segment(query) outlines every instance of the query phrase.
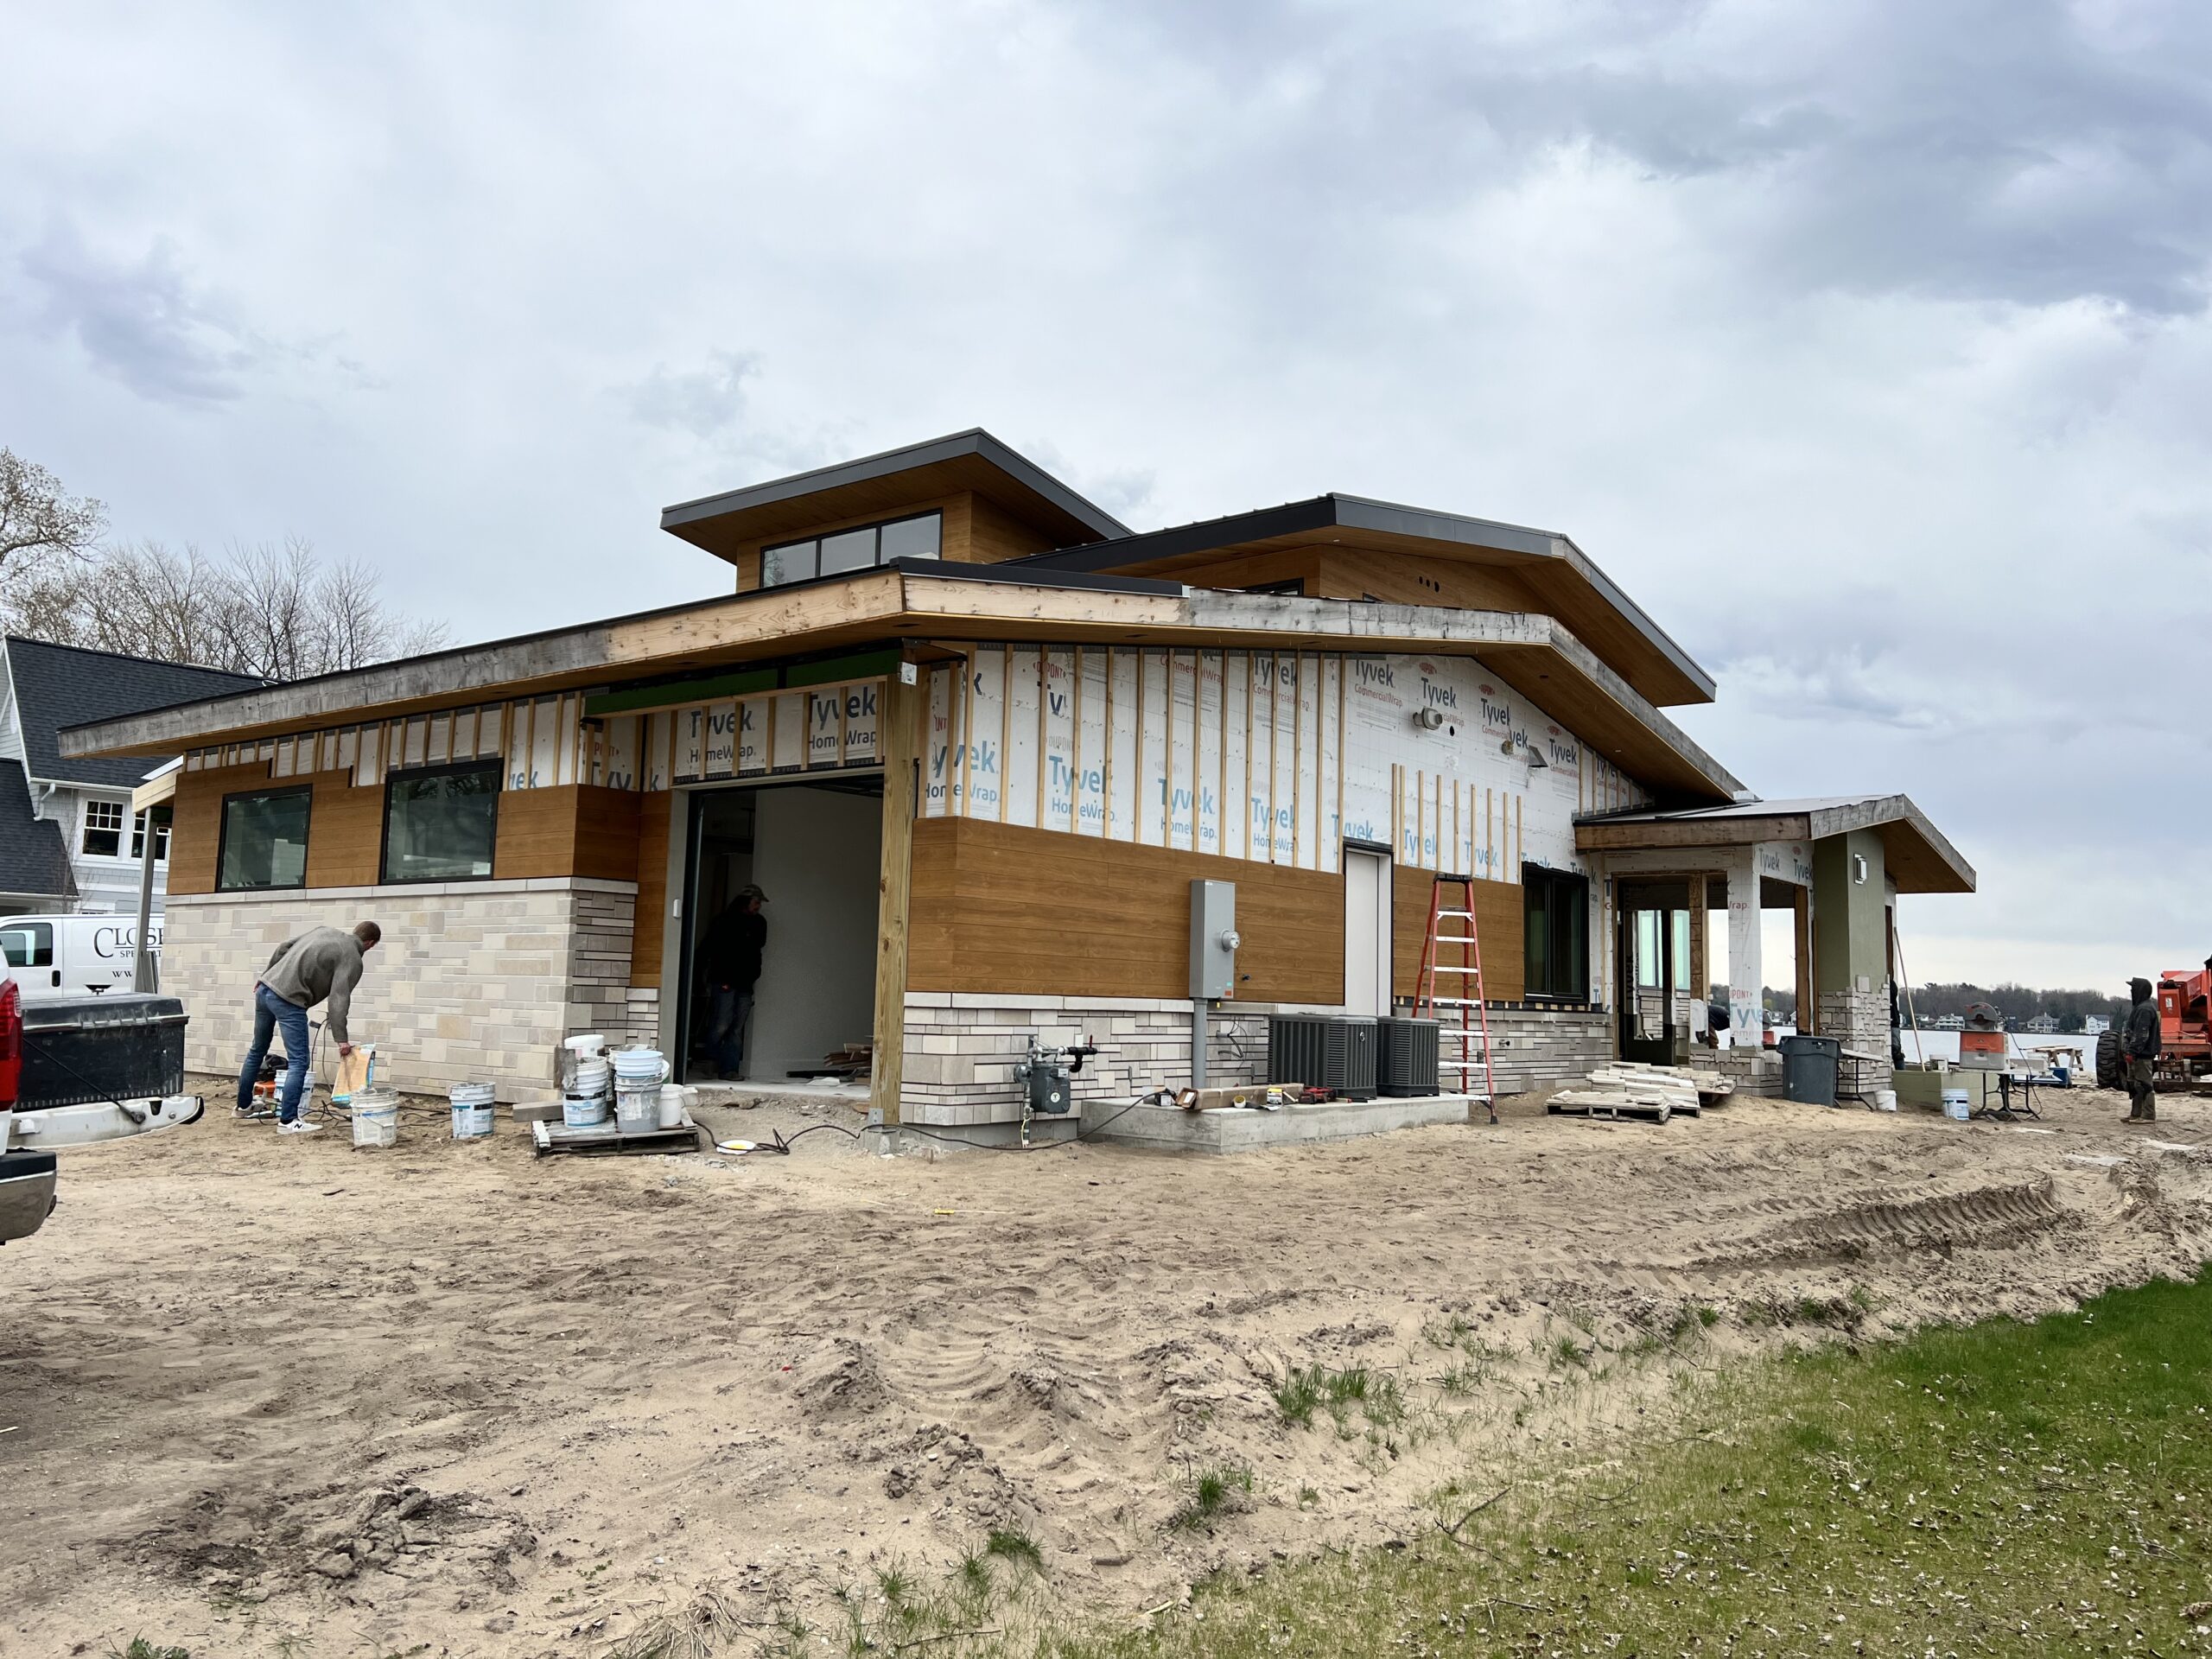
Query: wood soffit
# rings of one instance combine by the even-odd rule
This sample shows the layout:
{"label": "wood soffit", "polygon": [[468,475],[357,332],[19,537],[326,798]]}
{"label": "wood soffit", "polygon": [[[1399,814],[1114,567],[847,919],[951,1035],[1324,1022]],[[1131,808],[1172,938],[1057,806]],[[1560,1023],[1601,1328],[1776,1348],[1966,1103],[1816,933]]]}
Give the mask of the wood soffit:
{"label": "wood soffit", "polygon": [[753,592],[541,636],[484,645],[73,728],[61,734],[63,753],[174,755],[178,750],[642,679],[704,673],[750,663],[925,639],[1474,656],[1627,772],[1661,791],[1705,802],[1730,798],[1738,783],[1556,619],[1538,614],[1188,590],[1177,594],[1071,588],[880,569],[836,582]]}

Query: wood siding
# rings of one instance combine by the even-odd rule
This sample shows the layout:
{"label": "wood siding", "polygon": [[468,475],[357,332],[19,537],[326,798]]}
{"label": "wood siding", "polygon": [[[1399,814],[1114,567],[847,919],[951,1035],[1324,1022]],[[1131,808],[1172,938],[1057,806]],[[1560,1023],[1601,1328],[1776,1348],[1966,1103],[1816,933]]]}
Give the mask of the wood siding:
{"label": "wood siding", "polygon": [[503,791],[500,796],[493,875],[499,879],[571,876],[625,880],[636,880],[640,809],[637,794],[599,786],[571,785]]}
{"label": "wood siding", "polygon": [[380,880],[385,791],[381,787],[353,788],[347,772],[327,772],[314,776],[305,884],[310,888],[375,886]]}
{"label": "wood siding", "polygon": [[1344,903],[1341,875],[963,819],[930,819],[914,824],[908,985],[911,990],[1180,998],[1189,993],[1189,882],[1200,877],[1235,881],[1240,934],[1238,1000],[1334,1004],[1343,1000]]}
{"label": "wood siding", "polygon": [[643,988],[661,987],[664,932],[669,918],[667,860],[675,795],[670,791],[658,791],[640,797],[634,862],[638,891],[634,917],[631,984]]}
{"label": "wood siding", "polygon": [[1524,580],[1514,572],[1490,566],[1364,550],[1344,549],[1321,554],[1319,584],[1310,590],[1323,596],[1357,600],[1370,596],[1386,602],[1510,612],[1541,612],[1547,608]]}
{"label": "wood siding", "polygon": [[[1525,994],[1524,889],[1517,883],[1477,880],[1474,888],[1486,1000],[1493,1001],[1519,1001]],[[1429,871],[1408,868],[1393,868],[1393,988],[1395,996],[1409,999],[1415,995],[1432,900],[1433,877]],[[1447,963],[1461,960],[1456,947],[1441,957]],[[1439,995],[1458,995],[1456,989],[1440,984]],[[1459,890],[1454,886],[1446,894],[1455,899]],[[1458,924],[1442,924],[1445,931]],[[1464,976],[1440,976],[1456,981]]]}

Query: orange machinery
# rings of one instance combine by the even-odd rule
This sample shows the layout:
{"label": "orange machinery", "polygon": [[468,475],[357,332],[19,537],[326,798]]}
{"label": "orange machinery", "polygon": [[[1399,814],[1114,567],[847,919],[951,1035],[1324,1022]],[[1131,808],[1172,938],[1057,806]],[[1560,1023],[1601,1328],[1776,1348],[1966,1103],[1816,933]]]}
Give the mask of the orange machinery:
{"label": "orange machinery", "polygon": [[2208,958],[2202,969],[2196,970],[2167,970],[2159,974],[2155,995],[2160,1018],[2162,1049],[2157,1068],[2161,1079],[2182,1081],[2212,1074],[2212,958]]}

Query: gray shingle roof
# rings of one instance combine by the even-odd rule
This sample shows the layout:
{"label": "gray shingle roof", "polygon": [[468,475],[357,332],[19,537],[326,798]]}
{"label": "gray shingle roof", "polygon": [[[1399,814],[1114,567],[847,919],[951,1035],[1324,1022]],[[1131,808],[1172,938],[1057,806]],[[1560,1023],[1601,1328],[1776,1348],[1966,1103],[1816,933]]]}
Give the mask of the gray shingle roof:
{"label": "gray shingle roof", "polygon": [[158,662],[10,636],[5,641],[5,652],[19,711],[29,778],[129,790],[143,779],[152,763],[133,758],[61,759],[55,734],[61,728],[243,690],[268,683],[263,680],[212,669]]}
{"label": "gray shingle roof", "polygon": [[73,899],[78,893],[60,827],[56,821],[35,817],[27,778],[20,762],[0,760],[0,894]]}

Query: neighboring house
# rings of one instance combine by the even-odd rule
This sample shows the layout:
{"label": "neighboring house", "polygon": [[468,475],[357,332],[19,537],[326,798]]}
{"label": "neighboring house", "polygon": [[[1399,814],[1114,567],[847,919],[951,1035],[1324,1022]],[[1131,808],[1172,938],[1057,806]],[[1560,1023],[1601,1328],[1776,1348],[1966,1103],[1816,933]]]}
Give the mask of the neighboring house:
{"label": "neighboring house", "polygon": [[[1796,1004],[1809,1028],[1888,1054],[1890,913],[1898,893],[1972,891],[1974,872],[1903,796],[1759,802],[1662,711],[1713,696],[1707,674],[1566,536],[1337,494],[1137,535],[986,433],[972,431],[667,509],[662,527],[734,568],[736,592],[73,729],[61,744],[73,756],[187,756],[177,776],[165,979],[192,1004],[191,1063],[219,1070],[245,1046],[250,988],[271,945],[313,924],[378,919],[386,937],[354,1001],[354,1021],[399,1087],[492,1080],[506,1099],[545,1088],[564,1034],[652,1042],[684,1067],[700,1046],[700,944],[744,886],[765,888],[769,931],[745,1059],[748,1078],[777,1081],[851,1042],[874,1043],[874,1098],[889,1115],[952,1137],[1004,1139],[1022,1115],[1015,1070],[1030,1040],[1096,1043],[1077,1094],[1122,1097],[1193,1076],[1192,881],[1234,886],[1234,994],[1206,1009],[1210,1082],[1262,1080],[1270,1010],[1385,1014],[1410,1003],[1442,874],[1471,877],[1501,1092],[1563,1079],[1612,1059],[1685,1057],[1707,1010],[1687,988],[1726,983],[1733,1041],[1707,1059],[1764,1087],[1777,1062],[1759,1045],[1762,908],[1796,912]],[[1713,913],[1726,914],[1727,965],[1705,959]]]}
{"label": "neighboring house", "polygon": [[2051,1034],[2059,1031],[2059,1022],[2056,1017],[2047,1013],[2040,1013],[2026,1020],[2024,1031],[2031,1034]]}
{"label": "neighboring house", "polygon": [[[257,688],[267,682],[250,677],[10,637],[0,642],[0,903],[16,912],[95,911],[136,913],[145,824],[129,805],[133,789],[160,761],[87,757],[62,760],[55,742],[60,728]],[[161,909],[168,830],[156,827],[155,908]]]}
{"label": "neighboring house", "polygon": [[2100,1035],[2110,1028],[2110,1022],[2106,1017],[2091,1014],[2084,1017],[2083,1033],[2086,1037]]}

